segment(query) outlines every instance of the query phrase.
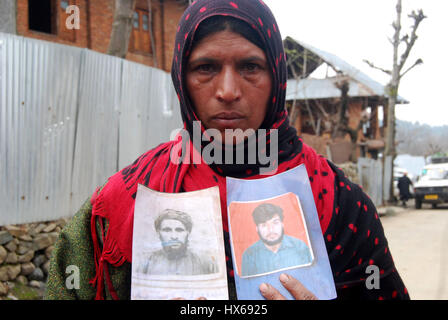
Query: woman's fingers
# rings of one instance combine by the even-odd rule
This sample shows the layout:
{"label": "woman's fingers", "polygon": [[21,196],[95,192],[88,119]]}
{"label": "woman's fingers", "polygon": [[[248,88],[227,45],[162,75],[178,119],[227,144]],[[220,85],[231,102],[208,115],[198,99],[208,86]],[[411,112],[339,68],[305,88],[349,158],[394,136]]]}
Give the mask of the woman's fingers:
{"label": "woman's fingers", "polygon": [[262,283],[259,288],[262,295],[268,300],[286,300],[286,298],[276,289],[270,285],[266,283]]}
{"label": "woman's fingers", "polygon": [[318,300],[316,296],[310,291],[306,288],[296,279],[286,274],[281,274],[280,277],[280,281],[282,284],[291,294],[296,300]]}
{"label": "woman's fingers", "polygon": [[[296,300],[317,300],[317,298],[312,292],[307,289],[296,279],[286,274],[281,274],[280,281],[282,284],[291,294]],[[262,295],[268,300],[286,300],[286,298],[276,289],[272,286],[266,283],[262,283],[259,288]]]}

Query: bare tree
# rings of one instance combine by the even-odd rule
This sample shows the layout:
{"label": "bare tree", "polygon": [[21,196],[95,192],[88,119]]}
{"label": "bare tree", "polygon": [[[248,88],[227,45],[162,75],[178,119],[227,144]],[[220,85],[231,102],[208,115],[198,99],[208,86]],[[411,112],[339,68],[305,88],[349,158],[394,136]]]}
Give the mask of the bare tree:
{"label": "bare tree", "polygon": [[[393,65],[392,70],[389,70],[375,66],[371,61],[363,60],[371,67],[382,71],[391,76],[391,79],[387,87],[388,101],[387,123],[386,134],[386,138],[384,159],[387,159],[388,155],[392,157],[392,162],[390,195],[390,199],[393,199],[393,190],[392,186],[393,180],[393,161],[396,157],[395,134],[395,108],[397,100],[399,84],[403,76],[413,68],[418,65],[423,63],[422,59],[417,59],[407,70],[403,71],[404,66],[417,39],[417,30],[420,24],[426,17],[421,9],[417,12],[413,11],[409,16],[413,21],[410,37],[408,34],[401,36],[401,24],[402,4],[402,0],[397,0],[396,9],[397,16],[392,25],[394,29],[394,35],[391,41],[393,48]],[[401,43],[405,43],[405,48],[399,60],[399,47]]]}
{"label": "bare tree", "polygon": [[110,55],[116,56],[124,59],[127,53],[129,41],[132,29],[132,22],[135,6],[136,0],[115,0],[115,5],[114,20],[112,26],[112,32],[108,50],[107,53]]}
{"label": "bare tree", "polygon": [[349,98],[348,93],[350,88],[349,86],[349,82],[345,80],[335,84],[337,88],[341,91],[341,96],[339,104],[337,113],[333,119],[332,138],[344,137],[347,133],[349,135],[352,145],[352,150],[350,158],[351,161],[357,163],[357,145],[359,132],[362,128],[365,123],[370,119],[364,115],[362,115],[356,128],[349,127],[349,117],[348,113],[349,103]]}

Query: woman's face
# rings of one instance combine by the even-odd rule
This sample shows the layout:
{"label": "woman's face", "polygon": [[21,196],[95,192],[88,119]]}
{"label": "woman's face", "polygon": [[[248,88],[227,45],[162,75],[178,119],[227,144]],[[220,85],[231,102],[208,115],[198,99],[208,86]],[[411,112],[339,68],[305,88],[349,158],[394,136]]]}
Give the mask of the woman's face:
{"label": "woman's face", "polygon": [[244,139],[244,135],[237,135],[236,140],[226,141],[224,134],[226,129],[240,129],[244,131],[248,129],[258,129],[264,120],[270,100],[272,87],[272,78],[269,65],[264,51],[240,35],[230,31],[222,31],[207,36],[194,47],[190,55],[186,70],[186,85],[197,115],[206,129],[216,128],[221,134],[221,141],[227,144],[239,143]]}

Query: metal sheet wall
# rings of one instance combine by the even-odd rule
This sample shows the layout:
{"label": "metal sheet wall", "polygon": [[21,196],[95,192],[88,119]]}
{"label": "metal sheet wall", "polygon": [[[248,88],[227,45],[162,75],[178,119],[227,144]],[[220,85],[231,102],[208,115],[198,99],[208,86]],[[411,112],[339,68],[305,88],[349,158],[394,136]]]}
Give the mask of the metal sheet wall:
{"label": "metal sheet wall", "polygon": [[363,187],[363,191],[367,194],[375,205],[376,206],[381,206],[383,203],[383,165],[381,160],[376,160],[368,158],[358,158],[358,173],[360,184]]}
{"label": "metal sheet wall", "polygon": [[170,132],[182,125],[178,108],[178,101],[171,83],[170,75],[162,71],[84,49],[0,33],[0,225],[16,224],[50,220],[72,216],[84,201],[89,197],[96,187],[103,184],[109,176],[131,162],[140,154],[162,142],[168,140]]}

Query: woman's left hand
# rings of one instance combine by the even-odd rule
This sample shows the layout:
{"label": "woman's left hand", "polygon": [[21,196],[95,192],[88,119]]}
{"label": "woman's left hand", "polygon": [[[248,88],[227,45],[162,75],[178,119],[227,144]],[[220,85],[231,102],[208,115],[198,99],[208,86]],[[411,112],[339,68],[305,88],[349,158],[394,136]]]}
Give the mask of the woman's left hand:
{"label": "woman's left hand", "polygon": [[[307,289],[296,279],[286,274],[281,274],[279,279],[282,284],[291,294],[296,300],[318,300],[316,296],[312,292]],[[259,288],[262,295],[268,300],[287,300],[279,291],[272,286],[266,283],[262,283]]]}

